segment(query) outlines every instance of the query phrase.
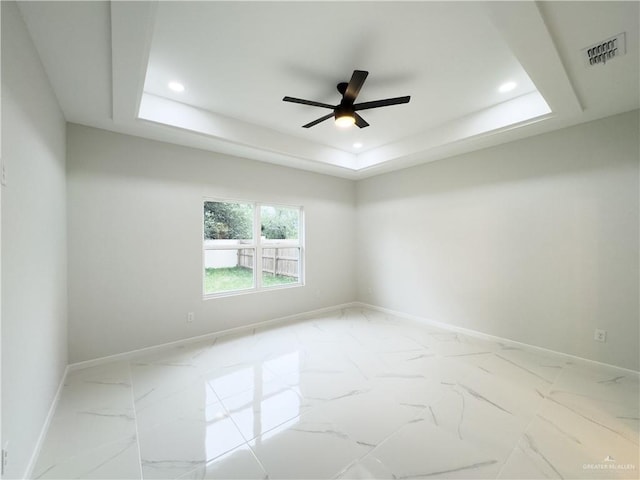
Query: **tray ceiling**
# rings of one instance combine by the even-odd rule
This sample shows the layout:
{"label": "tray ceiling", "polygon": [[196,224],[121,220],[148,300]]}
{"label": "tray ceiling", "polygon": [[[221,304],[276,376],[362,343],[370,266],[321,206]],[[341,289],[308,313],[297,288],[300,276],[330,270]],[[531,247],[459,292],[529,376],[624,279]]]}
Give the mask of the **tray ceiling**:
{"label": "tray ceiling", "polygon": [[[629,110],[638,108],[638,2],[292,2],[186,2],[20,2],[20,7],[68,121],[259,160],[351,178],[360,178],[441,158]],[[285,95],[335,104],[341,99],[335,85],[349,79],[354,69],[370,71],[358,102],[411,94],[411,103],[361,112],[370,127],[341,129],[329,120],[307,130],[300,126],[329,112],[319,108],[282,102]],[[624,31],[626,54],[594,68],[584,62],[582,49]],[[169,88],[169,82],[181,82],[185,90],[177,93]],[[499,88],[509,81],[517,85],[504,93]]]}

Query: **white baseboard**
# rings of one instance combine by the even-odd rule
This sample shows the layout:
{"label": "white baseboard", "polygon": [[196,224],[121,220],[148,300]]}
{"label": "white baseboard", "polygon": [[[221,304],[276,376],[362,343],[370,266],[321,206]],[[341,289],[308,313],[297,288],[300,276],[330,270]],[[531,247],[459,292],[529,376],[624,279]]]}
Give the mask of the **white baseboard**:
{"label": "white baseboard", "polygon": [[370,309],[422,324],[424,324],[445,330],[463,334],[478,338],[501,343],[511,346],[525,348],[537,351],[541,353],[556,355],[575,362],[581,362],[621,370],[636,375],[640,375],[640,371],[634,370],[565,353],[509,339],[488,334],[470,329],[449,324],[422,317],[417,316],[375,305],[369,304],[362,302],[354,302],[358,307]]}
{"label": "white baseboard", "polygon": [[570,360],[622,370],[635,375],[640,375],[638,371],[604,363],[553,350],[508,339],[453,325],[362,302],[350,302],[260,322],[233,328],[144,348],[67,365],[48,413],[32,455],[26,470],[24,478],[31,478],[52,419],[58,405],[62,390],[69,372],[84,368],[96,366],[120,360],[127,360],[142,355],[160,351],[178,346],[214,339],[228,335],[250,331],[257,328],[266,328],[304,320],[328,313],[347,308],[363,308],[376,311],[421,324],[426,325],[483,339],[502,343],[507,345],[521,347],[547,354],[553,354]]}
{"label": "white baseboard", "polygon": [[410,314],[363,302],[356,301],[323,308],[292,315],[241,326],[153,346],[94,359],[75,363],[68,365],[67,370],[71,371],[89,367],[96,366],[119,360],[126,360],[150,353],[157,352],[182,345],[186,345],[225,336],[248,331],[258,328],[264,328],[307,319],[319,315],[346,308],[365,308],[434,327],[512,346],[525,348],[548,354],[557,355],[572,361],[577,361],[622,370],[636,375],[640,375],[638,371],[585,358],[574,355],[489,334]]}
{"label": "white baseboard", "polygon": [[243,332],[250,331],[257,328],[264,328],[307,319],[319,315],[346,308],[358,307],[360,304],[356,302],[341,304],[269,320],[254,323],[247,325],[214,332],[153,346],[84,361],[73,363],[68,366],[69,371],[72,371],[104,364],[120,360],[125,360],[179,346],[203,341],[212,340],[216,338]]}
{"label": "white baseboard", "polygon": [[64,384],[65,384],[70,368],[67,364],[52,402],[42,427],[37,441],[28,464],[23,479],[31,479],[39,456],[41,451],[48,431],[59,402]]}
{"label": "white baseboard", "polygon": [[145,354],[161,351],[165,349],[220,337],[252,330],[258,328],[265,328],[303,320],[327,313],[346,308],[357,307],[356,302],[336,305],[292,315],[255,323],[198,336],[145,348],[67,365],[51,405],[30,459],[23,478],[28,479],[32,478],[34,469],[61,396],[62,390],[68,375],[72,371],[90,367],[97,366],[115,361],[130,359]]}

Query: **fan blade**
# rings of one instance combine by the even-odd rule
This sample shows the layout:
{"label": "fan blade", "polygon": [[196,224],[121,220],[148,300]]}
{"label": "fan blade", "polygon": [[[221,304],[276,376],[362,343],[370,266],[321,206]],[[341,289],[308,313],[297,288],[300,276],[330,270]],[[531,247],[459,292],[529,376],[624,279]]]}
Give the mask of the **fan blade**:
{"label": "fan blade", "polygon": [[333,111],[332,113],[326,115],[303,126],[303,128],[309,128],[314,126],[334,116],[334,115]]}
{"label": "fan blade", "polygon": [[355,111],[375,108],[394,105],[400,104],[409,103],[410,99],[410,96],[405,96],[403,97],[399,97],[380,100],[368,102],[364,102],[359,104],[355,104],[353,107]]}
{"label": "fan blade", "polygon": [[355,118],[356,119],[355,124],[360,128],[364,128],[370,125],[358,114],[354,112]]}
{"label": "fan blade", "polygon": [[282,101],[288,102],[295,103],[312,106],[327,108],[332,109],[336,108],[336,106],[329,105],[324,103],[313,101],[301,99],[285,96]]}
{"label": "fan blade", "polygon": [[360,90],[366,79],[368,75],[367,71],[354,70],[354,71],[345,91],[343,99],[349,103],[353,103],[358,95]]}

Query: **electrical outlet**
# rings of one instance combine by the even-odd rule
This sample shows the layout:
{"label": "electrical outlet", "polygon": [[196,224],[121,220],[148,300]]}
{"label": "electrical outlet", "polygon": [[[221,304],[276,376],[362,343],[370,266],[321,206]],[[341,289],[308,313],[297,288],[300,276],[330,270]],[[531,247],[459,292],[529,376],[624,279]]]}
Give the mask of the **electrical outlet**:
{"label": "electrical outlet", "polygon": [[6,186],[7,182],[7,175],[5,163],[2,160],[0,168],[1,169],[0,178],[0,183],[4,186]]}
{"label": "electrical outlet", "polygon": [[188,312],[187,317],[187,323],[192,323],[194,320],[194,312]]}
{"label": "electrical outlet", "polygon": [[599,329],[595,329],[594,336],[594,340],[600,342],[606,342],[607,331]]}

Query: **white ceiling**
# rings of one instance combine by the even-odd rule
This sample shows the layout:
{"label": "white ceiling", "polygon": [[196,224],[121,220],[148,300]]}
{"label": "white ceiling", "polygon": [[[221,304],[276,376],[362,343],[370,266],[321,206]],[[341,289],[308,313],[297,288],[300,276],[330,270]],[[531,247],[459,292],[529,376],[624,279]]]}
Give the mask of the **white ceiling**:
{"label": "white ceiling", "polygon": [[[20,8],[67,120],[96,127],[349,178],[360,178],[639,108],[639,2],[287,2],[90,2],[20,2]],[[305,130],[301,126],[329,112],[325,109],[283,102],[285,95],[336,105],[341,100],[335,84],[349,79],[354,69],[370,71],[357,102],[411,95],[411,103],[360,112],[370,124],[369,128],[340,129],[330,120]],[[596,67],[586,66],[581,49],[623,32],[626,36],[626,54]],[[176,93],[166,87],[169,81],[183,82],[186,91]],[[509,93],[499,93],[499,85],[514,80],[518,86]]]}

